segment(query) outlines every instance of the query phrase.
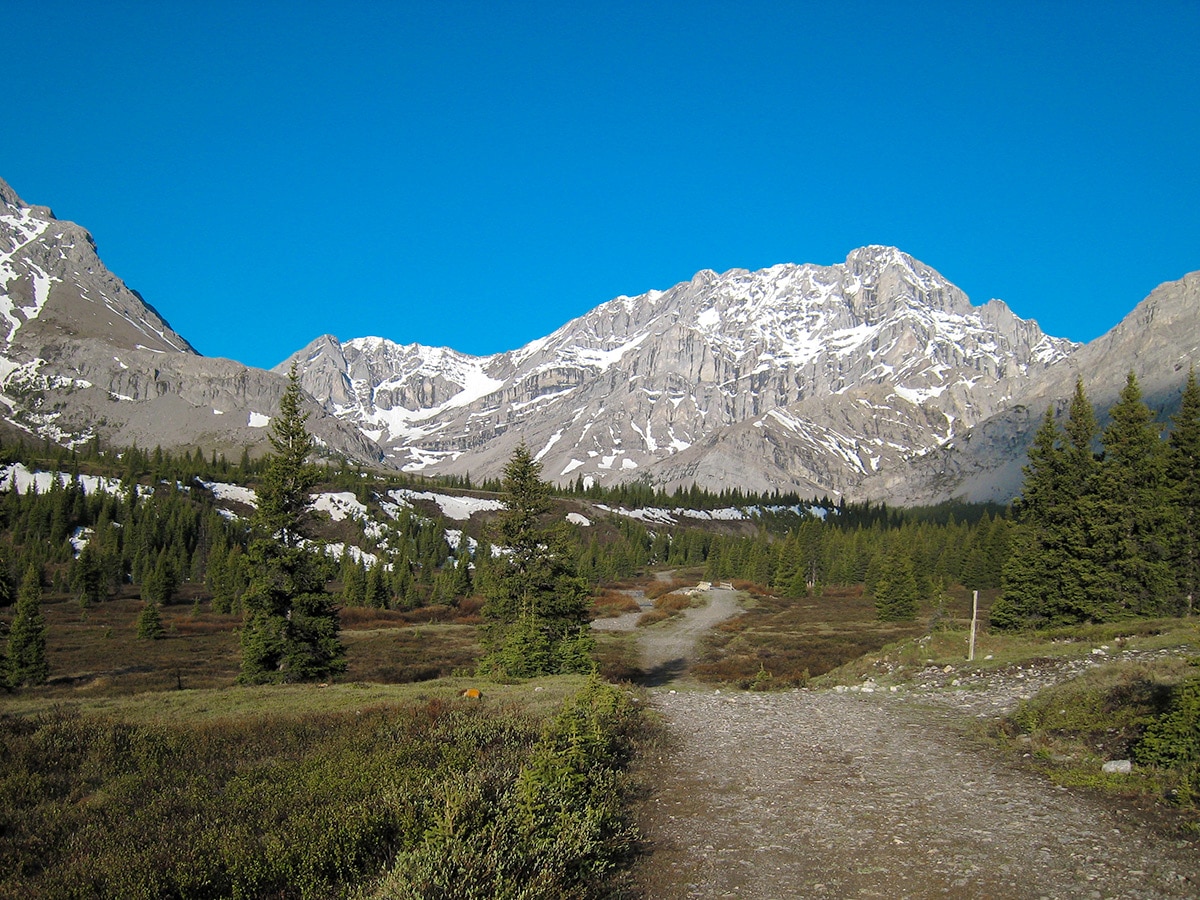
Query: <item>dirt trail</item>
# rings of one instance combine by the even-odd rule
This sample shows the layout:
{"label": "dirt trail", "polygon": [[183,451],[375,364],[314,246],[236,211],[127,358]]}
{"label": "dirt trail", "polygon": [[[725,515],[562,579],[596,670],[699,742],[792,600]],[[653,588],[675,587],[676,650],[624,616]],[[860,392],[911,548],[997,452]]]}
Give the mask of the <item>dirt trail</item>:
{"label": "dirt trail", "polygon": [[[652,850],[639,870],[639,885],[650,898],[935,897],[974,898],[1179,898],[1200,896],[1200,855],[1195,844],[1148,828],[1148,817],[1080,792],[1058,789],[1034,773],[1017,769],[985,750],[969,746],[957,725],[974,707],[955,706],[960,690],[840,693],[819,691],[761,694],[720,691],[676,681],[652,691],[653,702],[669,726],[673,741],[649,772],[654,788],[641,824]],[[644,661],[664,680],[683,673],[702,632],[737,609],[734,592],[714,591],[709,605],[640,636]]]}
{"label": "dirt trail", "polygon": [[644,682],[649,685],[661,685],[682,676],[690,662],[694,661],[699,640],[715,625],[738,614],[741,610],[737,602],[736,592],[730,589],[713,588],[705,594],[707,601],[703,606],[690,607],[663,623],[644,630],[638,640],[641,659],[641,666],[646,675]]}

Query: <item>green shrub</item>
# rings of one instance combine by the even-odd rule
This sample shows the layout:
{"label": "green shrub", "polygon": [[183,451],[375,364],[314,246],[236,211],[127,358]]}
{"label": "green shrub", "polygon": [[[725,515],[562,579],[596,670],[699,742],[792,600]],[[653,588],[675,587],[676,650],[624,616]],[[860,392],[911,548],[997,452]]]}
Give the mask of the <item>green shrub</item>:
{"label": "green shrub", "polygon": [[359,709],[145,723],[60,708],[34,716],[0,715],[0,896],[87,898],[164,897],[595,897],[632,845],[632,830],[623,817],[621,784],[641,719],[625,694],[593,678],[551,719],[472,700],[440,699]]}
{"label": "green shrub", "polygon": [[445,787],[436,815],[419,846],[399,856],[392,872],[367,896],[395,898],[587,898],[608,896],[612,879],[634,850],[636,834],[623,812],[623,769],[629,760],[641,718],[625,694],[596,677],[549,722],[509,790],[489,803],[471,783]]}
{"label": "green shrub", "polygon": [[1177,799],[1182,803],[1193,804],[1200,800],[1200,674],[1182,681],[1174,690],[1169,711],[1148,727],[1135,752],[1139,763],[1177,770],[1180,776]]}

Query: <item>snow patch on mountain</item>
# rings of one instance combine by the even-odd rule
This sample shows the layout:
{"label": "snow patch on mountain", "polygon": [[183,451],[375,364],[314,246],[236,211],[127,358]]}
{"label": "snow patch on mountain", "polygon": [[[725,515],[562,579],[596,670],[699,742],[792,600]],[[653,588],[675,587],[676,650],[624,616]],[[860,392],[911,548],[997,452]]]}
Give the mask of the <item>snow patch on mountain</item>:
{"label": "snow patch on mountain", "polygon": [[468,496],[448,495],[439,493],[406,489],[394,489],[387,493],[400,507],[411,508],[414,501],[430,501],[436,504],[445,517],[458,521],[466,521],[476,513],[494,511],[504,508],[501,501]]}

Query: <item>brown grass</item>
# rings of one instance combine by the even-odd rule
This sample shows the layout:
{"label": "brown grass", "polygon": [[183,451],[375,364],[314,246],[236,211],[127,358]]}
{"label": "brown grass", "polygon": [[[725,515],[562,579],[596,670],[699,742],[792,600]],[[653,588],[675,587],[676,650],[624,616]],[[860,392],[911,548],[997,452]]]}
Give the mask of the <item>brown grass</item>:
{"label": "brown grass", "polygon": [[593,600],[592,618],[608,618],[615,617],[628,612],[636,612],[639,608],[637,601],[627,592],[609,589],[601,592]]}
{"label": "brown grass", "polygon": [[688,595],[680,593],[667,593],[659,596],[654,599],[654,608],[671,614],[677,613],[692,606],[694,601],[692,597]]}
{"label": "brown grass", "polygon": [[[215,615],[207,603],[167,605],[161,613],[166,636],[159,640],[139,640],[136,636],[136,620],[144,605],[137,597],[121,597],[82,609],[72,597],[48,593],[41,606],[47,625],[47,658],[51,675],[47,684],[32,690],[41,697],[56,699],[130,695],[146,692],[225,688],[237,682],[241,659],[239,632],[242,622],[240,615]],[[337,680],[395,683],[427,679],[473,669],[481,653],[473,623],[479,621],[478,604],[468,600],[455,607],[430,607],[408,612],[344,607],[339,614],[348,661],[348,672]]]}
{"label": "brown grass", "polygon": [[665,620],[670,617],[670,613],[661,609],[651,609],[642,614],[637,621],[637,626],[640,627],[651,625]]}
{"label": "brown grass", "polygon": [[750,686],[762,670],[770,674],[772,686],[799,686],[864,654],[874,652],[890,643],[924,631],[926,623],[920,616],[915,623],[877,623],[873,599],[864,595],[861,586],[827,589],[823,596],[793,600],[775,597],[756,584],[738,583],[737,587],[754,595],[756,607],[716,628],[707,639],[703,659],[691,669],[694,675],[704,681]]}
{"label": "brown grass", "polygon": [[602,677],[612,682],[634,682],[644,675],[641,668],[635,632],[600,632],[595,635],[596,644],[595,655],[599,671]]}
{"label": "brown grass", "polygon": [[343,631],[343,637],[347,650],[348,670],[346,680],[386,683],[404,683],[468,673],[474,670],[482,653],[475,626],[455,624],[435,624],[409,627],[393,627],[370,630]]}

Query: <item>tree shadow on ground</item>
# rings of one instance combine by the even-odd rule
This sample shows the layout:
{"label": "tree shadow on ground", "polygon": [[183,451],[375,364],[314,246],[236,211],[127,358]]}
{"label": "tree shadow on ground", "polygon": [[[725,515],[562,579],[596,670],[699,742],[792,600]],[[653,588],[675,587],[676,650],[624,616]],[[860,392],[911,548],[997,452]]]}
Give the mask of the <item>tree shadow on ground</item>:
{"label": "tree shadow on ground", "polygon": [[686,658],[680,657],[659,664],[634,679],[635,683],[648,687],[662,686],[681,677],[687,668]]}

